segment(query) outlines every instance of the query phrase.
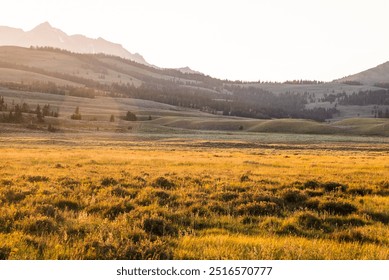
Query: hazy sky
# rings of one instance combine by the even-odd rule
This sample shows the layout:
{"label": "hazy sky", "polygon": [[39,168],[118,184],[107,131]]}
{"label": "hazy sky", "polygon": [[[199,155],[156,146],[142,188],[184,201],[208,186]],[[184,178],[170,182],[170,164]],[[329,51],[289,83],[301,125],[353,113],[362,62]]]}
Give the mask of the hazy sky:
{"label": "hazy sky", "polygon": [[121,44],[131,52],[138,52],[150,63],[158,66],[171,68],[187,66],[215,77],[244,80],[262,80],[283,81],[287,79],[314,79],[327,81],[365,70],[389,60],[389,0],[196,0],[50,0],[1,0],[1,10],[0,25],[4,25],[21,28],[26,31],[45,21],[69,34],[81,34],[95,38],[100,37]]}

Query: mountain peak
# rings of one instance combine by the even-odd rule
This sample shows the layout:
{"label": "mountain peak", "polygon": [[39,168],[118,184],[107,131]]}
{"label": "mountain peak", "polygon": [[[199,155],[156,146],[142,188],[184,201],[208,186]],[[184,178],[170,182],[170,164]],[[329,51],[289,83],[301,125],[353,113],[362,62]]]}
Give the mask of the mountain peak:
{"label": "mountain peak", "polygon": [[53,28],[47,20],[46,22],[44,22],[36,26],[33,30],[49,29],[53,29]]}

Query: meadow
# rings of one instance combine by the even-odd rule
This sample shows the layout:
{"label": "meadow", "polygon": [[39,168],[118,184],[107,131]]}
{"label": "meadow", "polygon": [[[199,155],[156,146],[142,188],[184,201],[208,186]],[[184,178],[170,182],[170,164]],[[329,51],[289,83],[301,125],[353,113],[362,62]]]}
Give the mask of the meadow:
{"label": "meadow", "polygon": [[125,141],[114,141],[92,138],[86,142],[78,141],[76,134],[73,138],[53,139],[37,136],[30,138],[15,136],[0,142],[0,259],[389,259],[389,159],[387,143],[364,144],[359,142],[326,143],[278,143],[263,145],[252,145],[231,140],[219,141],[192,140],[179,138],[164,140],[129,139]]}

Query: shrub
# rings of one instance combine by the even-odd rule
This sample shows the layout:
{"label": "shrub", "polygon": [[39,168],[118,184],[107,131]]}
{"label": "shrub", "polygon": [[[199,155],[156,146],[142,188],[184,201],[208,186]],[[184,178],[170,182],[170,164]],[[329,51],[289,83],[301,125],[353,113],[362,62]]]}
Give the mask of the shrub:
{"label": "shrub", "polygon": [[241,223],[245,225],[252,224],[256,224],[260,221],[259,220],[257,217],[249,216],[245,216],[241,221]]}
{"label": "shrub", "polygon": [[344,192],[346,191],[348,187],[345,185],[335,182],[327,182],[328,183],[324,183],[322,186],[326,192],[334,192],[339,191]]}
{"label": "shrub", "polygon": [[159,177],[154,181],[153,186],[155,187],[159,187],[163,189],[171,189],[175,187],[175,184],[164,177]]}
{"label": "shrub", "polygon": [[201,217],[205,217],[209,216],[210,212],[209,212],[208,208],[205,207],[200,205],[194,205],[190,207],[190,212],[197,216]]}
{"label": "shrub", "polygon": [[246,182],[250,180],[249,176],[246,174],[244,176],[243,174],[240,178],[240,182]]}
{"label": "shrub", "polygon": [[96,260],[100,260],[113,259],[117,256],[117,250],[113,245],[109,244],[105,244],[99,241],[89,241],[91,242],[87,242],[84,246],[84,259]]}
{"label": "shrub", "polygon": [[122,258],[128,260],[169,260],[173,259],[173,251],[172,249],[174,245],[173,243],[160,238],[156,238],[155,240],[143,239],[135,246],[131,244],[127,245],[125,249],[125,252]]}
{"label": "shrub", "polygon": [[107,219],[113,220],[119,215],[125,213],[127,213],[133,210],[134,208],[134,206],[128,202],[124,202],[108,207],[104,212],[104,217],[109,218]]}
{"label": "shrub", "polygon": [[11,180],[6,179],[2,179],[1,181],[0,179],[0,185],[6,186],[10,186],[14,185],[13,181]]}
{"label": "shrub", "polygon": [[70,210],[77,211],[82,208],[81,207],[78,202],[70,200],[65,199],[61,199],[54,203],[54,205],[58,208],[62,210]]}
{"label": "shrub", "polygon": [[334,234],[334,236],[337,240],[345,242],[353,242],[366,243],[364,242],[375,243],[379,241],[366,235],[360,231],[358,230],[351,229],[351,230],[344,231],[337,233]]}
{"label": "shrub", "polygon": [[236,193],[232,192],[224,192],[219,194],[218,193],[218,197],[221,201],[225,202],[229,202],[229,201],[237,199],[240,196]]}
{"label": "shrub", "polygon": [[1,246],[0,249],[0,260],[7,260],[10,254],[11,250],[12,249],[7,246]]}
{"label": "shrub", "polygon": [[112,196],[121,197],[123,198],[129,196],[130,193],[125,188],[121,187],[116,187],[112,189],[111,194]]}
{"label": "shrub", "polygon": [[28,176],[27,179],[27,181],[32,183],[37,182],[48,182],[49,180],[49,178],[45,176]]}
{"label": "shrub", "polygon": [[304,188],[316,189],[320,187],[320,184],[315,180],[310,180],[306,182],[303,185]]}
{"label": "shrub", "polygon": [[322,226],[322,220],[316,215],[312,213],[303,213],[299,215],[297,219],[298,220],[298,224],[305,228],[310,229],[320,229]]}
{"label": "shrub", "polygon": [[319,197],[323,195],[324,194],[323,191],[315,190],[306,190],[305,192],[308,196],[313,197]]}
{"label": "shrub", "polygon": [[24,231],[27,233],[37,235],[50,234],[56,232],[58,228],[55,222],[51,218],[45,217],[40,217],[34,220],[30,220],[24,227]]}
{"label": "shrub", "polygon": [[362,226],[366,225],[366,223],[363,219],[355,217],[348,218],[342,217],[328,217],[324,219],[324,221],[325,223],[335,227],[343,227],[358,226]]}
{"label": "shrub", "polygon": [[318,199],[308,199],[308,200],[304,202],[303,206],[308,209],[313,210],[319,210],[319,206],[320,202]]}
{"label": "shrub", "polygon": [[57,212],[56,208],[51,205],[45,204],[47,205],[41,205],[37,206],[35,212],[44,216],[48,217],[52,217],[52,218],[56,216]]}
{"label": "shrub", "polygon": [[148,233],[159,236],[171,235],[175,235],[179,232],[178,231],[172,224],[168,222],[164,219],[159,217],[149,217],[151,218],[146,218],[143,222],[143,229]]}
{"label": "shrub", "polygon": [[101,185],[105,187],[108,186],[114,186],[118,184],[118,183],[115,179],[111,177],[106,177],[108,178],[103,178],[101,182]]}
{"label": "shrub", "polygon": [[12,203],[16,203],[24,199],[25,199],[26,196],[27,195],[19,190],[8,189],[10,190],[6,190],[3,195],[4,197],[2,200],[5,202]]}
{"label": "shrub", "polygon": [[14,217],[2,214],[4,215],[2,216],[0,216],[0,233],[8,233],[12,231],[14,221]]}
{"label": "shrub", "polygon": [[321,210],[328,212],[332,214],[339,215],[348,215],[357,211],[357,207],[351,204],[346,202],[342,202],[330,201],[331,202],[326,202],[321,204],[320,207]]}
{"label": "shrub", "polygon": [[62,187],[66,187],[72,189],[79,186],[80,184],[80,182],[72,178],[68,177],[62,177],[58,179],[58,181]]}
{"label": "shrub", "polygon": [[349,188],[348,193],[355,195],[363,196],[368,195],[373,193],[373,190],[369,188],[352,188],[354,189],[350,189]]}
{"label": "shrub", "polygon": [[156,190],[153,194],[158,200],[158,204],[161,206],[163,206],[171,204],[176,200],[176,196],[172,195],[169,193],[165,191],[161,190],[157,191]]}
{"label": "shrub", "polygon": [[284,201],[290,204],[298,204],[302,203],[307,200],[307,195],[298,190],[286,190],[282,195],[282,199],[283,197]]}
{"label": "shrub", "polygon": [[275,233],[282,235],[297,235],[301,234],[300,230],[293,224],[288,223],[281,226],[281,228]]}
{"label": "shrub", "polygon": [[279,207],[276,203],[272,202],[261,201],[259,202],[253,202],[243,205],[239,206],[237,209],[238,214],[243,215],[251,215],[255,216],[260,215],[277,215],[279,212]]}
{"label": "shrub", "polygon": [[388,225],[389,223],[389,214],[385,213],[375,212],[366,212],[366,213],[372,220],[381,222],[382,223],[386,225]]}
{"label": "shrub", "polygon": [[211,212],[212,212],[219,215],[225,215],[229,213],[229,209],[224,205],[216,202],[212,203],[208,207]]}

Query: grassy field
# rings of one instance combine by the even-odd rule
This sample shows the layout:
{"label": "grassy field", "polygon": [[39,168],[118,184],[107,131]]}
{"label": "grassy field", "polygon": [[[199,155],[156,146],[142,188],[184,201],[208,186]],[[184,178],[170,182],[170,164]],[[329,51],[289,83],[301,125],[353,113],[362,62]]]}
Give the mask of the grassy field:
{"label": "grassy field", "polygon": [[41,136],[28,137],[21,135],[0,138],[0,259],[389,259],[389,168],[388,143],[328,142],[269,143],[258,145],[236,141],[191,140],[180,138],[149,140],[132,138],[119,141],[91,137],[83,142],[77,134],[52,138]]}

